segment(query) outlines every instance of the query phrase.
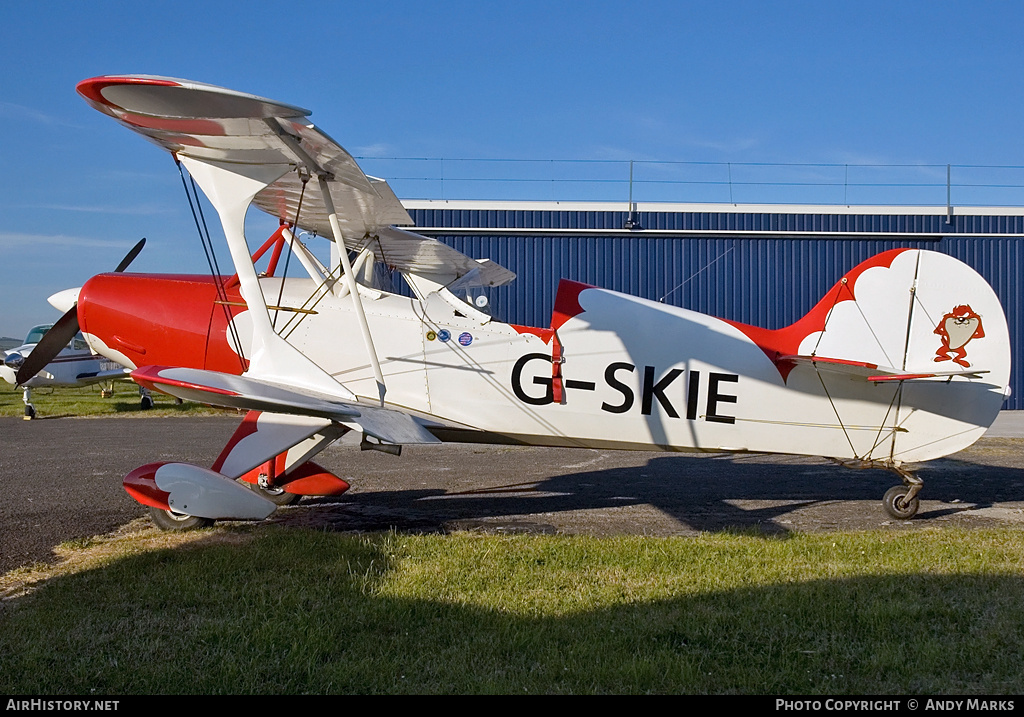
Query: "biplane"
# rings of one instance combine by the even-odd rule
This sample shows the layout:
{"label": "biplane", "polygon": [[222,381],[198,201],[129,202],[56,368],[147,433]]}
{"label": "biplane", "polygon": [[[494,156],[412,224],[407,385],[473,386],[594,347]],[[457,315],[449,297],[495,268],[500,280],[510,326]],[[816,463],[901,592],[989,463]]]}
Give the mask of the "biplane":
{"label": "biplane", "polygon": [[[828,457],[847,466],[891,468],[902,480],[884,496],[884,506],[896,519],[913,517],[923,482],[909,467],[971,446],[994,420],[1008,392],[1010,353],[1006,320],[995,292],[974,270],[946,254],[916,249],[892,249],[851,269],[804,318],[780,330],[759,328],[571,281],[560,281],[549,326],[537,327],[502,323],[468,299],[474,287],[497,287],[513,280],[515,274],[488,259],[472,258],[409,229],[413,221],[386,182],[364,174],[350,154],[310,122],[306,109],[206,84],[152,76],[105,76],[82,81],[76,89],[89,104],[168,152],[202,189],[219,216],[236,275],[166,276],[118,272],[98,275],[84,285],[70,314],[95,352],[132,368],[135,382],[183,399],[249,411],[211,468],[170,461],[145,465],[126,476],[124,486],[166,528],[189,528],[219,519],[262,519],[297,495],[337,495],[349,486],[310,460],[346,432],[358,431],[362,447],[400,454],[402,445],[460,441],[644,450],[787,453]],[[247,244],[244,219],[251,204],[279,219],[279,229],[254,253]],[[380,264],[404,277],[409,295],[388,290],[373,279]],[[301,267],[303,276],[287,278],[277,271],[285,249]],[[313,243],[325,241],[330,257],[319,259]],[[266,269],[255,268],[269,251]]]}

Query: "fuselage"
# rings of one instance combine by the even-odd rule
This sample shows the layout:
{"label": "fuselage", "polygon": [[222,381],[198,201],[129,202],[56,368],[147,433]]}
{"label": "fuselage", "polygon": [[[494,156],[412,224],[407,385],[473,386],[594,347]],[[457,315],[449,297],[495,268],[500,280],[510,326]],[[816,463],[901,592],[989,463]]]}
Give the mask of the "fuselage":
{"label": "fuselage", "polygon": [[[972,357],[1000,371],[981,380],[956,379],[874,384],[844,373],[826,374],[812,366],[779,364],[779,353],[811,353],[824,336],[831,355],[889,366],[897,350],[919,365],[931,364],[937,339],[924,313],[907,338],[907,314],[898,319],[904,334],[879,339],[877,348],[852,336],[854,327],[828,332],[816,324],[768,331],[582,284],[562,282],[551,327],[524,327],[495,321],[451,295],[435,292],[421,300],[366,288],[363,304],[387,387],[388,405],[437,421],[448,437],[545,445],[678,450],[781,452],[892,463],[927,460],[962,448],[979,438],[1000,408],[1009,370],[1007,347],[979,340]],[[219,300],[211,278],[114,274],[95,277],[84,286],[78,303],[81,328],[95,351],[127,365],[183,366],[239,374],[245,369],[253,329],[243,299],[234,288]],[[308,280],[260,279],[265,298],[279,334],[356,395],[373,402],[377,395],[374,376],[349,297],[329,294],[298,312],[316,287]],[[916,277],[914,265],[893,255],[880,270]],[[873,305],[858,295],[858,308],[893,314],[890,301],[882,296]],[[971,302],[987,302],[972,284]],[[998,302],[984,310],[995,319]],[[821,310],[818,325],[833,313]]]}

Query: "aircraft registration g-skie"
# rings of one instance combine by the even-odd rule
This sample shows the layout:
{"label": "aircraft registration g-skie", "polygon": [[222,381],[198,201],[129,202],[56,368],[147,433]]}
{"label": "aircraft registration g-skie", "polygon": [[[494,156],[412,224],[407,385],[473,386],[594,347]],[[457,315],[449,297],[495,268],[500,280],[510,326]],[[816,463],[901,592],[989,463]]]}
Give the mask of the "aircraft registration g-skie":
{"label": "aircraft registration g-skie", "polygon": [[[805,317],[785,329],[767,330],[562,279],[549,327],[504,324],[462,297],[468,287],[497,287],[513,280],[515,274],[487,259],[475,259],[403,228],[413,222],[385,181],[366,176],[345,150],[311,123],[306,109],[201,83],[153,76],[108,76],[84,80],[77,89],[90,105],[171,153],[207,196],[219,215],[236,276],[101,274],[84,284],[72,313],[93,350],[130,367],[137,383],[181,398],[250,411],[211,468],[176,462],[150,463],[128,474],[123,484],[163,528],[189,528],[221,519],[262,519],[295,496],[341,494],[349,485],[309,460],[347,431],[360,431],[362,446],[398,454],[404,444],[432,444],[442,440],[621,449],[787,453],[828,457],[848,466],[890,468],[903,478],[884,497],[885,508],[897,519],[915,515],[922,483],[907,465],[938,458],[970,446],[991,425],[1008,393],[1010,358],[1007,324],[996,294],[974,270],[948,255],[916,249],[892,249],[850,270]],[[251,203],[279,219],[280,228],[252,255],[244,234],[244,216]],[[412,296],[387,292],[372,280],[377,261],[402,274]],[[278,259],[286,245],[304,271],[302,279],[278,276]],[[330,261],[323,264],[300,238],[301,233],[329,242]],[[255,264],[272,251],[266,270],[257,271]]]}

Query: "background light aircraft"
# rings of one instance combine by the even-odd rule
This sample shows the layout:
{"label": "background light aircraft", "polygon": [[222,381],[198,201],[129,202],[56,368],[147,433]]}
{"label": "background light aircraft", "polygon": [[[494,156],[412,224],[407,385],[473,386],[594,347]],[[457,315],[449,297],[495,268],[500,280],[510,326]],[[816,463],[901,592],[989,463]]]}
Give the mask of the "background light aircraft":
{"label": "background light aircraft", "polygon": [[[111,382],[115,380],[130,380],[129,370],[114,361],[93,354],[81,333],[77,333],[68,344],[39,371],[24,382],[18,382],[16,373],[52,325],[41,325],[31,329],[22,345],[5,352],[4,361],[0,368],[0,377],[9,383],[23,387],[24,416],[27,420],[36,417],[36,410],[31,401],[31,389],[45,387],[77,387]],[[142,408],[149,408],[152,404],[152,398],[148,394],[142,397]]]}
{"label": "background light aircraft", "polygon": [[[674,451],[753,451],[825,456],[849,466],[890,468],[903,478],[882,501],[893,516],[907,519],[916,513],[921,481],[906,465],[941,457],[972,444],[994,420],[1007,392],[1010,358],[1006,321],[995,293],[975,271],[947,255],[921,250],[893,249],[852,268],[805,318],[781,330],[762,329],[565,280],[558,289],[550,327],[504,324],[460,298],[467,288],[503,285],[515,275],[487,259],[472,259],[441,243],[396,227],[412,221],[385,181],[365,176],[348,152],[309,122],[307,109],[191,81],[145,75],[85,79],[77,89],[90,105],[171,153],[208,197],[219,215],[236,276],[189,277],[115,273],[95,276],[81,288],[73,320],[95,351],[132,368],[135,382],[185,399],[250,410],[212,468],[172,462],[146,464],[125,477],[125,487],[166,528],[187,528],[221,519],[262,519],[295,494],[339,494],[349,486],[308,460],[347,431],[359,431],[363,447],[399,453],[402,445],[446,440]],[[252,255],[244,234],[244,217],[250,203],[278,218],[282,226]],[[413,296],[387,292],[372,281],[374,262],[400,272]],[[328,240],[331,260],[323,264],[292,230]],[[286,248],[305,273],[303,279],[277,276],[278,260]],[[255,265],[270,250],[267,268],[258,272]]]}
{"label": "background light aircraft", "polygon": [[[36,410],[31,401],[31,389],[43,387],[76,387],[107,383],[117,380],[130,380],[130,370],[124,365],[92,351],[78,327],[75,311],[79,289],[67,289],[49,297],[47,302],[65,313],[56,324],[36,326],[31,329],[22,345],[5,352],[4,362],[0,367],[0,378],[23,389],[24,415],[26,421],[36,417]],[[129,252],[115,269],[115,273],[124,271],[146,244],[143,238]],[[140,386],[140,407],[145,410],[152,407],[153,401],[148,389]]]}

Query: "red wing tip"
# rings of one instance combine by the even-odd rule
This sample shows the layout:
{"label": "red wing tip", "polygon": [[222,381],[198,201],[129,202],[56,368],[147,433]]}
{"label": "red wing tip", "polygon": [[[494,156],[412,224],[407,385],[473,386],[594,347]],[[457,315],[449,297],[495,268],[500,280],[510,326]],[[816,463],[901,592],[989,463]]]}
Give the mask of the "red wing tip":
{"label": "red wing tip", "polygon": [[77,83],[76,90],[81,96],[95,103],[110,107],[116,107],[103,96],[102,91],[109,86],[134,84],[156,86],[179,86],[179,83],[169,79],[142,75],[113,75],[109,76],[99,76],[83,80]]}

